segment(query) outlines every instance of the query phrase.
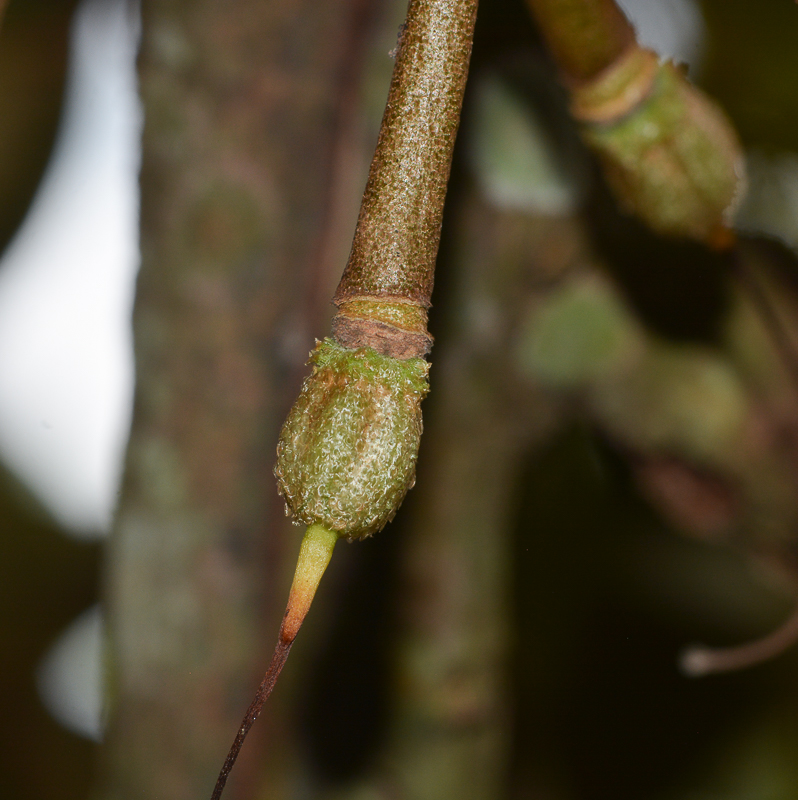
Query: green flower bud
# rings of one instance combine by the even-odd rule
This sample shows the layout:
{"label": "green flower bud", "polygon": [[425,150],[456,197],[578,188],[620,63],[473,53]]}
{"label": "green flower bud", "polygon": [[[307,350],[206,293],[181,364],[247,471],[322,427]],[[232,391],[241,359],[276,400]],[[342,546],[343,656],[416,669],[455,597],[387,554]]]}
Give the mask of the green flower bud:
{"label": "green flower bud", "polygon": [[731,124],[718,106],[689,82],[681,70],[670,63],[657,64],[654,53],[637,49],[594,82],[574,91],[572,111],[583,123],[583,135],[587,143],[600,157],[607,178],[620,202],[660,234],[697,239],[702,242],[721,244],[742,197],[744,186],[744,163],[741,148]]}
{"label": "green flower bud", "polygon": [[370,536],[390,521],[415,480],[415,468],[422,429],[421,402],[427,393],[429,364],[422,358],[398,359],[380,354],[370,348],[346,349],[330,339],[324,339],[311,354],[312,374],[305,380],[300,395],[289,414],[280,435],[275,473],[289,512],[299,521],[309,525],[320,524],[351,540]]}

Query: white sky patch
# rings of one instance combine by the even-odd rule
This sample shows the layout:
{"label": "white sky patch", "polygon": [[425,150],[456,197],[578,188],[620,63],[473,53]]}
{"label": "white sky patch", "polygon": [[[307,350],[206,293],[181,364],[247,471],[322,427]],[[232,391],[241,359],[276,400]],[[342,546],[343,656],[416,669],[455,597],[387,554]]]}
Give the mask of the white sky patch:
{"label": "white sky patch", "polygon": [[687,63],[691,68],[691,75],[699,69],[705,35],[705,25],[699,6],[694,0],[617,0],[635,27],[639,41],[643,46],[651,48],[664,58],[670,58],[679,63]]}
{"label": "white sky patch", "polygon": [[132,406],[133,364],[130,321],[136,272],[139,264],[138,223],[141,112],[137,94],[135,63],[138,35],[137,17],[127,0],[83,0],[73,23],[64,113],[53,154],[28,214],[0,262],[0,458],[26,483],[61,523],[83,537],[105,533],[113,513]]}
{"label": "white sky patch", "polygon": [[77,617],[57,639],[42,661],[37,671],[37,686],[43,702],[50,713],[65,727],[82,736],[98,741],[102,738],[103,681],[102,676],[103,622],[100,606],[93,606]]}

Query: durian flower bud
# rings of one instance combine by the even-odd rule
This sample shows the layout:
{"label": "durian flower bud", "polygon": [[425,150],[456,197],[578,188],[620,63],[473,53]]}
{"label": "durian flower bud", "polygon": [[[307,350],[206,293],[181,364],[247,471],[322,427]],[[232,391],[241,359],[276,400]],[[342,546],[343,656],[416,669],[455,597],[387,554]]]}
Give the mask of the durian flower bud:
{"label": "durian flower bud", "polygon": [[689,82],[682,70],[670,63],[660,63],[656,53],[633,46],[618,62],[591,81],[574,89],[572,96],[572,113],[581,121],[584,139],[601,159],[607,179],[620,202],[660,234],[694,239],[714,245],[723,244],[744,191],[744,164],[742,150],[731,123],[713,101]]}
{"label": "durian flower bud", "polygon": [[311,354],[312,374],[305,380],[300,395],[289,414],[280,434],[275,474],[288,511],[299,521],[309,525],[320,524],[351,541],[372,535],[390,521],[415,480],[415,467],[422,430],[421,402],[428,392],[428,363],[422,358],[399,359],[383,355],[368,347],[350,350],[326,338]]}

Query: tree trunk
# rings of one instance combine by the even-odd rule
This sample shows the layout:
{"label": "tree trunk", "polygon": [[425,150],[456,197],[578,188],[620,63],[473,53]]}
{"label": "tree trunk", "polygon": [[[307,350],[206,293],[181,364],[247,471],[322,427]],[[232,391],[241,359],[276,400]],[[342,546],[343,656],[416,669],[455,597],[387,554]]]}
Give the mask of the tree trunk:
{"label": "tree trunk", "polygon": [[[330,297],[341,270],[356,216],[358,163],[367,164],[371,143],[364,146],[359,105],[360,79],[376,9],[362,0],[274,2],[179,3],[145,0],[140,75],[146,117],[142,173],[142,260],[134,318],[137,376],[134,420],[118,517],[107,554],[106,593],[110,635],[110,719],[99,794],[106,798],[199,798],[209,795],[222,760],[271,650],[287,586],[287,562],[294,560],[300,539],[285,521],[272,476],[277,430],[299,383],[313,338],[326,330],[328,310],[319,298]],[[271,773],[269,797],[287,796],[276,776],[290,780],[290,733],[279,721],[279,698],[259,732],[269,738],[268,765],[258,762],[255,742],[248,743],[228,796],[250,796],[264,769]]]}

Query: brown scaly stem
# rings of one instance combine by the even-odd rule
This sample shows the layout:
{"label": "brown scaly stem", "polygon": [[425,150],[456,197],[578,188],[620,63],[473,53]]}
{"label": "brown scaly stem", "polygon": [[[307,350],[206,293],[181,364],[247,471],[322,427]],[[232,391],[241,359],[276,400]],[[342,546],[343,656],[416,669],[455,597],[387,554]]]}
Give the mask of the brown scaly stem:
{"label": "brown scaly stem", "polygon": [[616,62],[623,53],[635,43],[635,32],[623,13],[612,0],[527,0],[538,22],[540,29],[568,83],[577,84],[591,79]]}
{"label": "brown scaly stem", "polygon": [[286,610],[281,625],[278,640],[268,669],[244,718],[218,777],[211,800],[219,800],[230,772],[234,765],[248,732],[260,714],[263,706],[270,695],[288,656],[295,639],[309,609],[322,576],[330,560],[338,535],[320,525],[309,526],[303,540]]}
{"label": "brown scaly stem", "polygon": [[412,0],[400,39],[387,105],[359,216],[349,262],[333,299],[338,311],[333,321],[333,337],[347,348],[369,346],[383,354],[405,359],[427,354],[433,342],[426,329],[444,203],[470,57],[478,0]]}

